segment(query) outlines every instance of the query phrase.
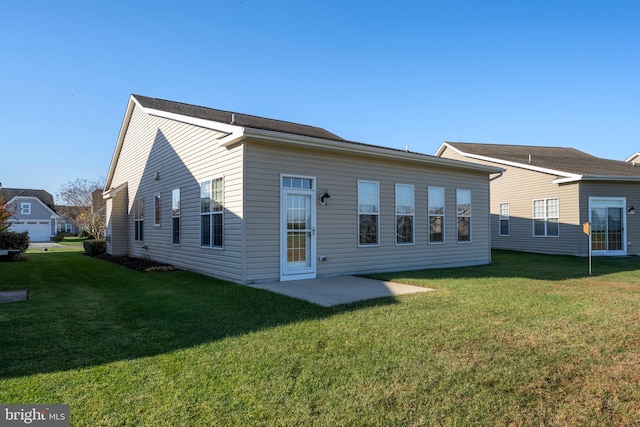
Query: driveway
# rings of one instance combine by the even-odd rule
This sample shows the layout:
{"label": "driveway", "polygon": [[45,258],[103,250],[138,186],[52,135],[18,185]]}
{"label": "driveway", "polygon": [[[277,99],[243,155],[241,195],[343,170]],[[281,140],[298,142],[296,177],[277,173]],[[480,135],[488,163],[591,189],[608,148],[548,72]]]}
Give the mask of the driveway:
{"label": "driveway", "polygon": [[314,279],[248,285],[254,288],[267,290],[273,292],[308,301],[318,305],[329,307],[342,304],[347,304],[364,300],[433,291],[433,289],[403,284],[353,276],[339,276]]}
{"label": "driveway", "polygon": [[59,247],[63,246],[59,244],[54,242],[33,242],[29,244],[29,248],[27,249],[47,249]]}

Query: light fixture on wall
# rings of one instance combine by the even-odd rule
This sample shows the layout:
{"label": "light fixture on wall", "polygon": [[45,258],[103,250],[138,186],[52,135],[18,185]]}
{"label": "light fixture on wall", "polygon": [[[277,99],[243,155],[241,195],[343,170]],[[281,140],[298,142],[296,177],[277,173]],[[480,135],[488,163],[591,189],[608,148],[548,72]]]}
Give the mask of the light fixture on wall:
{"label": "light fixture on wall", "polygon": [[632,205],[629,209],[628,207],[628,211],[627,209],[628,214],[632,215],[635,214],[635,209]]}
{"label": "light fixture on wall", "polygon": [[325,189],[323,193],[320,197],[320,205],[325,206],[327,206],[329,202],[329,200],[331,196],[329,195],[327,190]]}
{"label": "light fixture on wall", "polygon": [[159,172],[156,172],[154,176],[154,180],[157,180],[155,181],[159,180],[160,176]]}

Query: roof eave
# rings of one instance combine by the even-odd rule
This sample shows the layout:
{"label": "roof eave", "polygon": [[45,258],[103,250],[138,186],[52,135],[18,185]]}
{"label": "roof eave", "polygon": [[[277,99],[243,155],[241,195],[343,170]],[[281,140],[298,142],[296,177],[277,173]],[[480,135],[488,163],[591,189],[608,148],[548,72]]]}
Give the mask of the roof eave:
{"label": "roof eave", "polygon": [[516,167],[530,170],[563,177],[562,179],[574,180],[582,176],[564,171],[562,171],[535,166],[530,164],[510,161],[492,157],[474,154],[463,151],[445,142],[441,146],[436,153],[437,156],[441,155],[445,148],[449,148],[455,151],[465,157],[500,164],[502,165]]}
{"label": "roof eave", "polygon": [[104,191],[108,191],[110,187],[112,181],[116,166],[117,160],[121,151],[125,135],[134,109],[135,105],[140,105],[133,95],[130,95],[128,103],[127,108],[118,136],[117,142],[114,151],[105,183]]}
{"label": "roof eave", "polygon": [[635,159],[640,157],[640,152],[637,152],[635,153],[625,160],[627,162],[631,162]]}
{"label": "roof eave", "polygon": [[576,177],[570,178],[557,179],[552,182],[558,184],[562,184],[581,181],[604,181],[627,182],[640,182],[640,176],[627,176],[605,175],[577,175]]}
{"label": "roof eave", "polygon": [[244,128],[242,135],[224,145],[227,146],[250,137],[266,141],[281,142],[327,150],[338,151],[361,155],[365,154],[385,158],[406,161],[408,160],[435,166],[448,167],[490,174],[504,172],[504,169],[497,167],[437,157],[419,153],[397,150],[390,148],[348,141],[338,141],[306,136],[290,134],[267,130],[248,128]]}

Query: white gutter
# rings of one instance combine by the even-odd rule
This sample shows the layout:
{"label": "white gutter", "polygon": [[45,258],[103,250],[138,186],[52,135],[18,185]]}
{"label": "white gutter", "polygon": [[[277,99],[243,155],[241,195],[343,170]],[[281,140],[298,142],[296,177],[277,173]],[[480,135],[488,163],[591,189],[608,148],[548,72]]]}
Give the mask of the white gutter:
{"label": "white gutter", "polygon": [[580,175],[575,177],[558,179],[551,181],[555,184],[561,184],[582,181],[599,181],[634,182],[640,182],[640,176],[624,176],[602,175]]}

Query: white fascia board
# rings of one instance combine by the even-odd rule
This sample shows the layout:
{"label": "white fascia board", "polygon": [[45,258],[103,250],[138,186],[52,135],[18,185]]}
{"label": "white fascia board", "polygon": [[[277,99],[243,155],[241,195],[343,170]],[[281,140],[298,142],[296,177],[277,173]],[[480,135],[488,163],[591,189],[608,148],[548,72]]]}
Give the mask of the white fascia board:
{"label": "white fascia board", "polygon": [[262,140],[293,144],[327,150],[346,152],[361,155],[372,155],[378,157],[388,158],[405,161],[412,161],[437,166],[468,170],[477,172],[492,173],[499,173],[505,170],[499,167],[480,165],[474,163],[442,158],[418,153],[396,150],[390,148],[347,141],[337,141],[305,136],[286,134],[279,132],[258,129],[246,128],[242,136],[238,139],[242,140],[246,138],[251,137]]}
{"label": "white fascia board", "polygon": [[635,158],[636,159],[640,158],[640,152],[637,152],[635,153],[625,160],[627,162],[633,162]]}
{"label": "white fascia board", "polygon": [[129,100],[127,107],[120,130],[118,136],[116,146],[114,151],[105,183],[105,189],[109,188],[112,180],[118,158],[121,151],[122,146],[125,134],[129,124],[134,107],[136,105],[140,106],[139,102],[131,94]]}
{"label": "white fascia board", "polygon": [[445,141],[441,145],[438,149],[435,154],[435,156],[440,157],[446,148],[448,148],[454,151],[463,156],[466,156],[466,154],[455,147],[451,146],[450,144]]}
{"label": "white fascia board", "polygon": [[109,199],[115,197],[117,194],[119,192],[125,188],[127,188],[128,184],[126,181],[125,183],[121,184],[117,187],[104,190],[102,194],[103,195],[103,199]]}
{"label": "white fascia board", "polygon": [[222,138],[218,140],[221,147],[227,148],[229,146],[242,141],[245,139],[245,132],[246,128],[242,127],[237,127],[236,131],[233,132]]}
{"label": "white fascia board", "polygon": [[508,161],[490,157],[466,153],[461,153],[466,157],[500,164],[508,166],[516,167],[525,169],[544,173],[552,175],[561,176],[573,180],[580,179],[583,175],[576,174],[550,169],[534,166],[528,164],[517,162]]}
{"label": "white fascia board", "polygon": [[194,125],[201,127],[218,131],[224,133],[230,134],[237,131],[240,127],[235,125],[193,117],[175,113],[166,112],[166,111],[142,107],[142,110],[149,115],[165,118],[172,120]]}
{"label": "white fascia board", "polygon": [[628,182],[640,182],[640,176],[624,176],[602,175],[582,175],[575,178],[567,178],[554,180],[553,183],[557,184],[561,184],[580,181],[605,181]]}

